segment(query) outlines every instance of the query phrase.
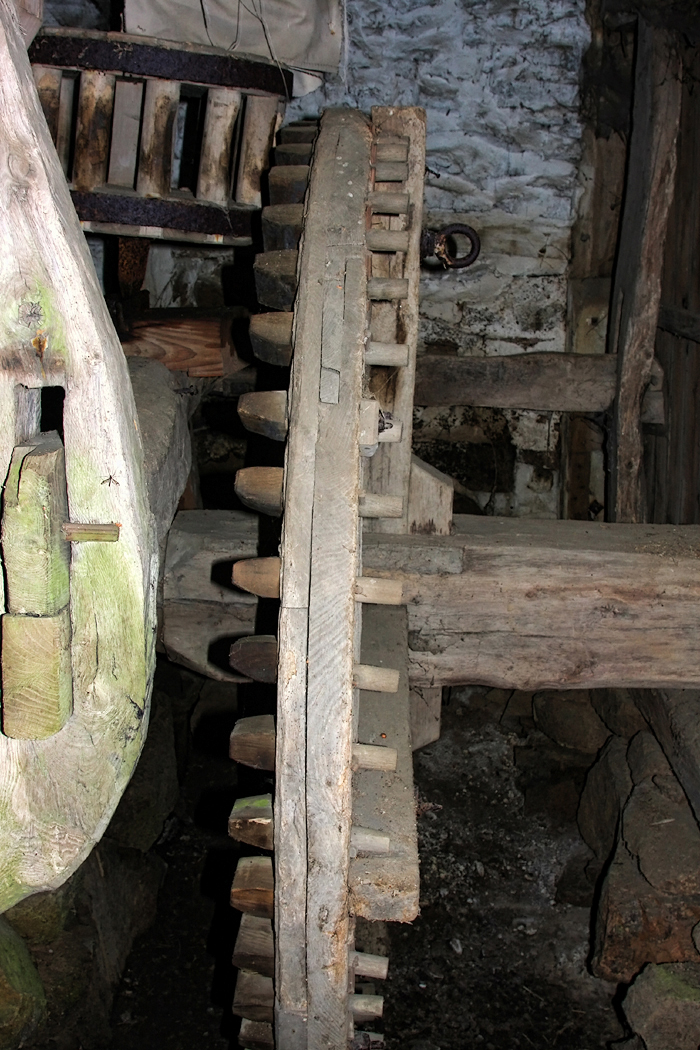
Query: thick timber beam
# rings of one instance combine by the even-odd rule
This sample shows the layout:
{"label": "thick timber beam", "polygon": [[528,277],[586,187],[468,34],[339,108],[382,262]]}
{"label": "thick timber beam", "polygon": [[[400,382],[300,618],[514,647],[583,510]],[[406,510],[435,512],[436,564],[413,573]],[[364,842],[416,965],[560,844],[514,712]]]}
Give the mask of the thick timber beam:
{"label": "thick timber beam", "polygon": [[700,562],[697,557],[700,527],[493,519],[458,515],[455,519],[456,534],[448,537],[369,535],[364,538],[363,573],[379,578],[383,574],[401,582],[409,616],[409,672],[412,685],[433,686],[469,683],[521,689],[577,687],[697,688],[700,683]]}

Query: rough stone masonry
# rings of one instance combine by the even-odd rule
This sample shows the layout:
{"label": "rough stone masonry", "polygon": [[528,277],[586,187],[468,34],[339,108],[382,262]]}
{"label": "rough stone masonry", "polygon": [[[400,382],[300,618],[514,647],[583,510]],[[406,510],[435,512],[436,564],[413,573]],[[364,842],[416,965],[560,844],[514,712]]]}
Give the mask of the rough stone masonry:
{"label": "rough stone masonry", "polygon": [[[286,119],[318,115],[326,106],[419,105],[426,108],[428,124],[426,190],[426,225],[436,229],[452,221],[474,225],[482,239],[482,254],[475,265],[464,271],[433,270],[422,278],[421,315],[421,348],[444,349],[464,355],[494,355],[538,351],[564,351],[570,234],[580,194],[579,173],[582,130],[578,106],[582,57],[590,38],[583,2],[576,0],[431,0],[347,0],[347,57],[339,75],[328,79],[322,88],[294,103]],[[513,488],[492,500],[490,510],[501,513],[557,517],[557,477],[544,487],[524,452],[551,448],[558,431],[558,420],[542,413],[512,413],[511,437],[518,452]],[[482,507],[491,493],[478,494]]]}

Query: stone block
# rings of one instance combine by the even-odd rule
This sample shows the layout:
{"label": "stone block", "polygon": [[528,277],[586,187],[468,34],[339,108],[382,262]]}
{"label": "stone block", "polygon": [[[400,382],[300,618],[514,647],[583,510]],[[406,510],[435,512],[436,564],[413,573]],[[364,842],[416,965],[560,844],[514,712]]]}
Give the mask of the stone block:
{"label": "stone block", "polygon": [[5,913],[4,918],[10,923],[17,933],[31,945],[40,944],[49,944],[59,937],[74,910],[76,896],[81,880],[81,868],[57,890],[37,893],[25,898]]}
{"label": "stone block", "polygon": [[45,994],[40,978],[24,941],[4,918],[0,918],[0,1048],[10,1050],[24,1044],[44,1018],[46,1010]]}
{"label": "stone block", "polygon": [[622,836],[631,854],[636,857],[641,873],[651,886],[661,894],[687,897],[700,896],[700,831],[684,793],[675,777],[655,775],[653,779],[647,779],[636,785],[625,807],[622,817]]}
{"label": "stone block", "polygon": [[647,724],[634,703],[628,690],[615,688],[591,690],[590,695],[591,702],[598,715],[612,733],[624,738],[629,739],[640,731],[647,731]]}
{"label": "stone block", "polygon": [[[595,923],[594,945],[591,968],[595,976],[613,982],[629,983],[647,962],[662,963],[693,960],[699,958],[692,938],[692,928],[700,918],[700,897],[664,896],[650,886],[639,870],[637,861],[620,841],[603,883]],[[664,1050],[677,1050],[671,1042]]]}
{"label": "stone block", "polygon": [[533,701],[533,708],[535,720],[541,731],[561,746],[586,753],[594,754],[603,746],[610,734],[607,728],[596,713],[591,703],[588,690],[567,690],[565,691],[548,691],[535,694]]}
{"label": "stone block", "polygon": [[635,735],[630,742],[627,752],[627,760],[633,783],[637,785],[647,778],[672,775],[671,768],[662,749],[655,736],[648,730]]}
{"label": "stone block", "polygon": [[636,978],[623,1001],[623,1008],[631,1028],[642,1038],[646,1050],[697,1050],[700,1040],[700,963],[682,963],[665,965],[648,965]]}
{"label": "stone block", "polygon": [[627,747],[626,741],[616,736],[611,736],[588,773],[579,806],[577,818],[582,837],[600,862],[604,863],[613,851],[621,813],[632,787],[626,756]]}

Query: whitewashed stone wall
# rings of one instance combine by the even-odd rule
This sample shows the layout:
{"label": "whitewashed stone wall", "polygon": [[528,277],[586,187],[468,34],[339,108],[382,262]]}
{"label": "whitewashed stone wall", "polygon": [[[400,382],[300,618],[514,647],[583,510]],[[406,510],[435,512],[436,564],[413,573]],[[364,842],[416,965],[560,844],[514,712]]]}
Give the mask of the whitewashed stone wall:
{"label": "whitewashed stone wall", "polygon": [[[470,356],[564,350],[570,233],[579,197],[578,175],[582,130],[577,112],[582,55],[590,40],[582,0],[362,0],[347,0],[347,59],[342,74],[293,104],[286,119],[317,115],[328,105],[352,105],[368,111],[375,104],[420,105],[426,108],[428,123],[425,225],[435,229],[449,222],[465,222],[475,227],[482,238],[482,254],[468,271],[424,271],[421,301],[421,349],[439,348]],[[556,471],[549,492],[533,491],[530,466],[518,455],[514,494],[498,508],[508,513],[556,516],[558,499]],[[550,447],[559,420],[543,421],[543,413],[520,414],[512,435],[519,452]]]}

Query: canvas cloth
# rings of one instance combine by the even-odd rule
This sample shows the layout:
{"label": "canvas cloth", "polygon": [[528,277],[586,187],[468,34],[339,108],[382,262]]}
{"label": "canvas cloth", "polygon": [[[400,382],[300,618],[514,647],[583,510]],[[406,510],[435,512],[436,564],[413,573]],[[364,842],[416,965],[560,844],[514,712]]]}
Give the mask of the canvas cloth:
{"label": "canvas cloth", "polygon": [[342,40],[342,15],[340,0],[125,0],[125,32],[193,44],[213,46],[246,54],[260,55],[299,70],[335,73],[340,63]]}

